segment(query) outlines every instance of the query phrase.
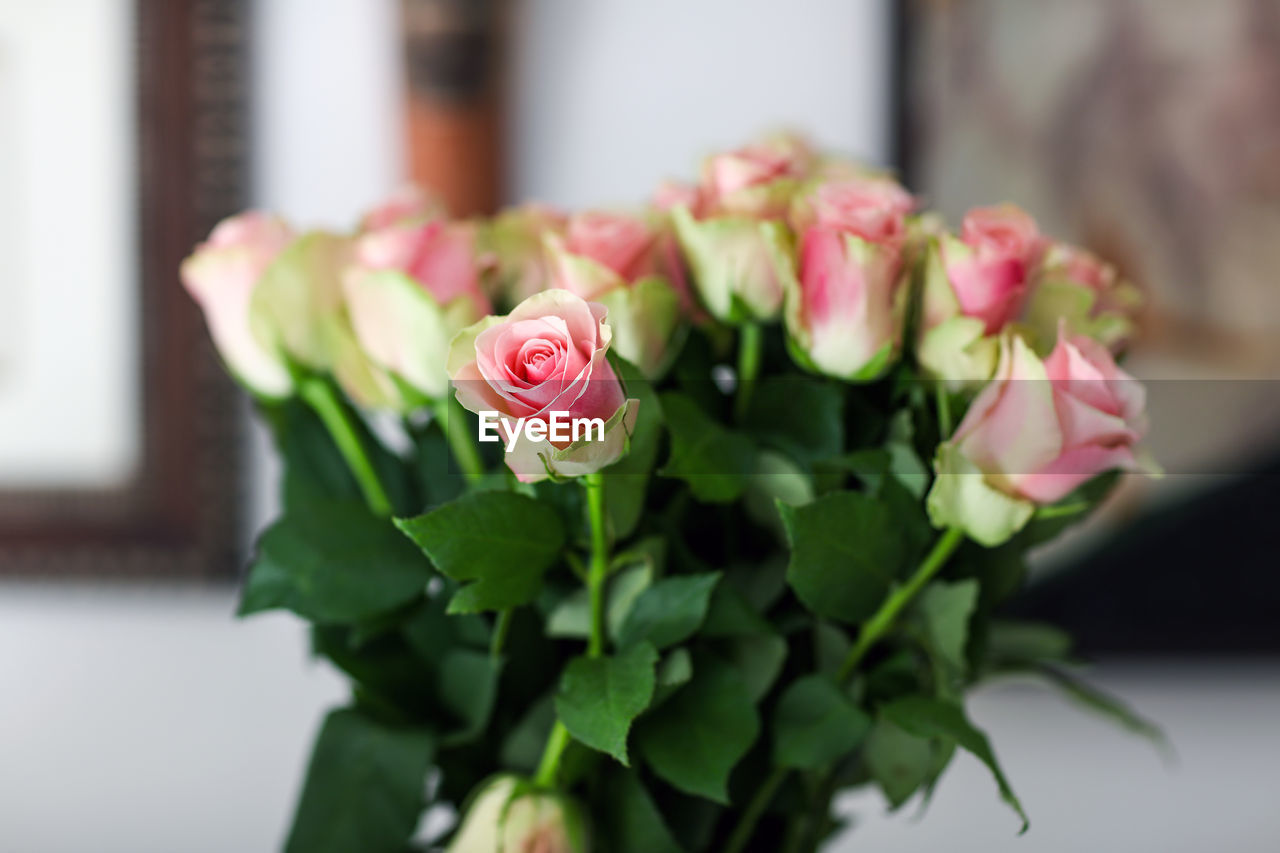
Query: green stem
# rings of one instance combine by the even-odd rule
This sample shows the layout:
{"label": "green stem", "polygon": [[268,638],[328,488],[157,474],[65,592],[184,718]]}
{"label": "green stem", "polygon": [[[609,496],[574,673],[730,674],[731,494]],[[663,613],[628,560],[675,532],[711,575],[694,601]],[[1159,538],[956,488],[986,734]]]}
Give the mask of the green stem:
{"label": "green stem", "polygon": [[1040,519],[1049,519],[1072,516],[1086,511],[1091,507],[1088,502],[1081,501],[1075,503],[1053,506],[1040,507],[1035,514],[1035,518]]}
{"label": "green stem", "polygon": [[844,660],[837,679],[842,682],[848,680],[869,649],[891,628],[897,616],[944,565],[964,539],[964,532],[957,528],[949,528],[939,539],[913,575],[904,585],[896,589],[869,620],[864,624],[854,645]]}
{"label": "green stem", "polygon": [[953,427],[950,406],[950,398],[948,392],[941,381],[936,381],[935,386],[935,397],[941,438],[944,442],[952,436]]}
{"label": "green stem", "polygon": [[570,741],[571,737],[564,725],[557,719],[551,731],[538,768],[534,778],[535,785],[542,788],[554,788],[561,758]]}
{"label": "green stem", "polygon": [[591,556],[587,576],[591,614],[591,620],[588,653],[589,657],[599,657],[604,653],[605,619],[604,594],[608,568],[609,556],[604,511],[603,477],[597,472],[584,476],[584,483],[586,491],[591,539]]}
{"label": "green stem", "polygon": [[[599,472],[583,476],[583,483],[586,493],[591,542],[591,554],[586,576],[590,601],[591,617],[587,656],[595,658],[603,655],[605,642],[605,619],[604,594],[609,562],[609,552],[605,522],[603,478]],[[571,740],[569,732],[558,719],[550,733],[534,782],[540,787],[554,788],[561,759]]]}
{"label": "green stem", "polygon": [[740,421],[744,419],[749,409],[750,403],[761,365],[763,336],[761,325],[754,323],[747,323],[740,328],[737,373],[737,388],[734,411],[736,419]]}
{"label": "green stem", "polygon": [[760,786],[746,807],[723,849],[723,853],[741,853],[751,841],[756,825],[767,807],[788,775],[788,769],[776,767]]}
{"label": "green stem", "polygon": [[442,400],[435,404],[434,412],[449,445],[454,458],[468,482],[475,483],[483,476],[484,467],[476,446],[467,433],[467,421],[465,412],[450,393]]}
{"label": "green stem", "polygon": [[392,513],[392,504],[367,454],[349,413],[339,400],[332,387],[326,380],[313,377],[302,381],[298,387],[299,395],[316,413],[324,423],[359,486],[370,511],[381,517],[389,517]]}
{"label": "green stem", "polygon": [[512,613],[510,609],[498,611],[496,616],[490,644],[490,654],[492,658],[496,659],[501,657],[510,628]]}

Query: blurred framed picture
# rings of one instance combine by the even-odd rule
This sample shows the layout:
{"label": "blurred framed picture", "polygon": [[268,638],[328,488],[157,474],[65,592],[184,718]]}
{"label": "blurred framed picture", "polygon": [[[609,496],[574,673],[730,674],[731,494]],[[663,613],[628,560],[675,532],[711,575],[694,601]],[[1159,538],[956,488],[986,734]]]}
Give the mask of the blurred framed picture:
{"label": "blurred framed picture", "polygon": [[217,574],[227,571],[238,540],[235,506],[238,473],[236,400],[220,374],[196,310],[177,281],[178,263],[217,219],[242,205],[245,190],[246,2],[229,0],[0,0],[0,255],[0,574]]}
{"label": "blurred framed picture", "polygon": [[[1066,622],[1093,651],[1255,651],[1280,649],[1272,613],[1280,604],[1280,581],[1256,568],[1274,561],[1275,474],[1280,468],[1280,292],[1274,271],[1280,267],[1280,3],[1268,0],[908,0],[899,6],[897,158],[909,184],[955,226],[970,207],[1012,201],[1032,212],[1046,231],[1078,241],[1112,262],[1148,295],[1141,336],[1125,367],[1146,382],[1153,425],[1149,446],[1170,476],[1157,483],[1129,481],[1110,515],[1107,547],[1076,552],[1076,569],[1041,584],[1028,613]],[[1212,566],[1214,601],[1206,600],[1205,570]]]}

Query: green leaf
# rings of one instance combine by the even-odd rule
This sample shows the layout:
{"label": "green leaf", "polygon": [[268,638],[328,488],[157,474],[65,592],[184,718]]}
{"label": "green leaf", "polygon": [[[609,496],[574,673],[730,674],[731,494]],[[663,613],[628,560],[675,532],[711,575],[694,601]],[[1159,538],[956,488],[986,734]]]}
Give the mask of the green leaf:
{"label": "green leaf", "polygon": [[721,576],[719,572],[704,574],[675,576],[661,580],[643,591],[635,601],[621,629],[618,643],[623,647],[646,641],[659,650],[680,643],[698,630],[706,618],[712,592]]}
{"label": "green leaf", "polygon": [[844,435],[843,404],[843,386],[812,378],[790,377],[767,377],[756,384],[744,426],[758,440],[784,451],[798,461],[809,462],[837,456],[841,452]]}
{"label": "green leaf", "polygon": [[904,409],[892,418],[889,429],[889,438],[885,445],[885,449],[889,454],[888,473],[904,486],[917,501],[923,498],[930,481],[929,468],[916,452],[914,444],[914,428],[910,410]]}
{"label": "green leaf", "polygon": [[1042,623],[1004,620],[995,620],[990,623],[987,639],[987,656],[994,665],[1011,664],[1035,664],[1045,662],[1064,662],[1070,658],[1074,642],[1070,635],[1057,627]]}
{"label": "green leaf", "polygon": [[787,572],[787,580],[803,603],[813,612],[824,617],[850,623],[864,622],[882,603],[903,563],[904,545],[895,519],[884,504],[867,495],[854,492],[837,492],[823,497],[804,507],[779,506],[791,543],[792,553]]}
{"label": "green leaf", "polygon": [[327,716],[314,749],[292,828],[285,846],[286,853],[402,853],[412,837],[425,804],[425,781],[434,752],[432,737],[423,730],[386,726],[354,710],[335,710]]}
{"label": "green leaf", "polygon": [[686,481],[697,500],[709,503],[728,503],[741,495],[755,464],[754,446],[748,438],[725,427],[710,418],[686,395],[676,392],[662,394],[661,403],[671,437],[671,454],[661,472],[663,476],[677,478]]}
{"label": "green leaf", "polygon": [[1036,671],[1061,690],[1070,699],[1084,709],[1094,712],[1125,730],[1149,740],[1166,758],[1170,758],[1174,751],[1166,735],[1158,726],[1142,717],[1120,700],[1098,689],[1069,673],[1053,666],[1041,666]]}
{"label": "green leaf", "polygon": [[542,575],[558,558],[565,541],[565,531],[557,510],[526,496],[504,492],[481,492],[468,495],[415,518],[395,520],[400,529],[425,551],[440,571],[457,582],[474,581],[460,589],[449,605],[450,613],[471,613],[488,610],[503,610],[531,602],[539,591]]}
{"label": "green leaf", "polygon": [[727,783],[732,770],[759,736],[760,720],[741,678],[734,669],[707,656],[694,662],[697,677],[674,694],[664,705],[645,717],[635,732],[637,748],[654,772],[679,790],[724,804],[728,803]]}
{"label": "green leaf", "polygon": [[873,778],[878,782],[892,809],[897,809],[910,798],[917,789],[928,780],[935,761],[934,749],[929,740],[915,736],[882,718],[876,722],[867,739],[862,755]]}
{"label": "green leaf", "polygon": [[470,743],[484,734],[495,706],[503,663],[485,652],[467,649],[453,649],[443,655],[437,679],[437,694],[442,705],[461,721],[461,727],[440,737],[442,746],[450,747]]}
{"label": "green leaf", "polygon": [[954,681],[964,677],[967,663],[965,652],[969,634],[969,621],[977,604],[979,590],[976,580],[968,579],[952,583],[935,581],[922,592],[917,604],[917,609],[931,654],[944,668],[949,678]]}
{"label": "green leaf", "polygon": [[657,653],[649,643],[640,643],[615,656],[594,658],[580,657],[570,662],[562,675],[556,701],[557,715],[574,738],[588,746],[612,756],[624,765],[629,765],[626,742],[632,721],[649,706],[654,690]]}
{"label": "green leaf", "polygon": [[664,820],[636,773],[626,771],[612,766],[605,774],[603,787],[605,798],[602,813],[602,837],[596,842],[599,848],[617,853],[683,853],[683,849],[673,837]]}
{"label": "green leaf", "polygon": [[[640,563],[623,570],[609,580],[606,595],[606,628],[608,635],[616,640],[627,617],[639,596],[652,582],[654,569],[651,563]],[[561,600],[548,616],[546,629],[549,636],[558,637],[587,638],[590,632],[590,604],[588,591],[584,588],[578,588]]]}
{"label": "green leaf", "polygon": [[433,574],[430,565],[396,530],[390,522],[371,516],[360,503],[315,501],[275,522],[259,539],[257,556],[250,567],[239,610],[240,616],[281,607],[317,623],[349,623],[364,620],[406,604],[422,594]]}
{"label": "green leaf", "polygon": [[758,702],[767,694],[781,673],[788,651],[786,640],[775,633],[731,637],[711,641],[710,647],[738,671],[753,702]]}
{"label": "green leaf", "polygon": [[658,664],[655,675],[655,693],[650,707],[657,707],[679,688],[690,681],[693,676],[692,657],[686,648],[680,647],[670,651]]}
{"label": "green leaf", "polygon": [[910,734],[927,738],[939,737],[951,740],[986,764],[996,781],[1001,797],[1023,820],[1021,832],[1025,833],[1029,827],[1029,820],[998,763],[986,736],[969,721],[961,707],[952,702],[921,696],[906,696],[881,707],[880,712],[883,718],[897,725]]}
{"label": "green leaf", "polygon": [[842,689],[830,678],[819,675],[809,675],[801,678],[791,684],[780,698],[774,713],[774,763],[781,767],[810,770],[828,766],[859,745],[866,737],[871,727],[871,718],[854,704]]}

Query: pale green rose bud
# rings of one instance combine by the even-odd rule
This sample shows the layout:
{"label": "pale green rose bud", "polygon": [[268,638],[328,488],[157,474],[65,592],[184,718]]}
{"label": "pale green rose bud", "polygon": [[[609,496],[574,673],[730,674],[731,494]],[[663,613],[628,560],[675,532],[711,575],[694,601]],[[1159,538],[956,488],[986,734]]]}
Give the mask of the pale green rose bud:
{"label": "pale green rose bud", "polygon": [[333,365],[333,318],[343,312],[342,274],[353,259],[353,241],[349,238],[325,232],[309,232],[289,246],[266,270],[253,293],[250,308],[251,323],[256,340],[268,351],[282,354],[292,363],[315,371],[329,371]]}
{"label": "pale green rose bud", "polygon": [[745,216],[718,216],[697,220],[686,206],[677,206],[670,212],[679,244],[690,269],[696,291],[702,304],[710,314],[721,321],[733,324],[773,320],[779,315],[783,301],[783,291],[771,254],[768,222]]}
{"label": "pale green rose bud", "polygon": [[579,806],[566,796],[538,790],[513,775],[503,775],[488,781],[475,797],[446,853],[590,853],[590,842],[585,819]]}

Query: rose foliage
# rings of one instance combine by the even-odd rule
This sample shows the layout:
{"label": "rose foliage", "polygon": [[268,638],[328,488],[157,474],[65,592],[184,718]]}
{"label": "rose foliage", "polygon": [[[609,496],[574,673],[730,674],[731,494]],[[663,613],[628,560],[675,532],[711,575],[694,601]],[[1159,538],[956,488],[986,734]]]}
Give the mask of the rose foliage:
{"label": "rose foliage", "polygon": [[285,848],[300,853],[402,853],[407,850],[647,853],[816,850],[841,827],[830,806],[838,792],[874,785],[892,809],[930,796],[956,752],[968,752],[989,768],[993,787],[1024,829],[1028,821],[989,739],[966,715],[965,696],[975,685],[1012,673],[1040,677],[1131,728],[1153,731],[1118,703],[1076,680],[1069,639],[1051,626],[1010,621],[1002,614],[1025,580],[1027,553],[1097,507],[1121,471],[1148,470],[1143,389],[1115,361],[1136,331],[1138,292],[1097,256],[1042,235],[1030,215],[1010,205],[972,210],[953,234],[890,176],[821,154],[794,137],[776,137],[708,158],[697,182],[667,184],[642,208],[568,213],[526,204],[485,220],[454,221],[428,193],[406,189],[363,217],[351,233],[299,232],[276,217],[251,212],[221,223],[181,270],[230,372],[254,395],[283,461],[282,516],[262,534],[244,582],[241,614],[287,609],[310,624],[313,651],[349,677],[351,700],[323,720]]}

